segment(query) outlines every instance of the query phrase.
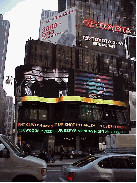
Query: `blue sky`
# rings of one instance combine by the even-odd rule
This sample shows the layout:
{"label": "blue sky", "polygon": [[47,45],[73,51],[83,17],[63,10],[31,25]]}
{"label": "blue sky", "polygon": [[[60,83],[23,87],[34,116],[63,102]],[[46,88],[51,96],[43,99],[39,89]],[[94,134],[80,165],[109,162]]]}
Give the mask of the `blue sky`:
{"label": "blue sky", "polygon": [[6,76],[11,76],[15,77],[15,68],[20,65],[24,65],[25,50],[25,46],[26,42],[30,37],[35,40],[37,40],[39,35],[40,18],[41,18],[42,9],[46,10],[50,10],[57,11],[58,9],[58,0],[6,0],[0,0],[0,13],[3,14],[3,18],[4,20],[8,20],[10,23],[9,37],[8,39],[7,52],[5,65],[5,69],[3,86],[8,96],[14,96],[14,85],[9,85],[5,84]]}

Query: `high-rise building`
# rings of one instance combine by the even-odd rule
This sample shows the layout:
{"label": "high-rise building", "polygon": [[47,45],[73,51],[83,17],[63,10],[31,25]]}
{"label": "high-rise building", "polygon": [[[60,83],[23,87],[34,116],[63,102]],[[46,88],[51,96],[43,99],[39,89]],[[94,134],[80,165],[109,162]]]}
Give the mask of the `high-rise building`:
{"label": "high-rise building", "polygon": [[3,20],[3,16],[4,15],[0,14],[0,84],[3,88],[4,71],[5,67],[5,63],[6,57],[7,47],[9,32],[10,24],[8,20]]}
{"label": "high-rise building", "polygon": [[54,15],[58,13],[58,11],[44,10],[42,8],[41,19],[42,20],[43,20]]}
{"label": "high-rise building", "polygon": [[83,22],[84,19],[91,19],[97,22],[102,22],[114,25],[119,25],[125,27],[130,27],[131,30],[132,28],[132,32],[135,33],[136,23],[136,1],[134,0],[129,1],[119,0],[114,1],[112,0],[66,0],[58,0],[58,12],[65,11],[63,10],[68,9],[76,6],[76,16],[77,32],[77,36],[80,37],[82,36],[82,32]]}
{"label": "high-rise building", "polygon": [[[18,132],[21,136],[22,140],[26,141],[36,147],[43,147],[47,149],[50,144],[58,154],[60,145],[64,145],[65,151],[69,150],[78,149],[85,150],[90,147],[95,150],[100,144],[104,142],[104,138],[107,134],[116,133],[129,133],[129,123],[128,108],[127,104],[128,98],[127,94],[130,88],[135,91],[133,84],[135,81],[135,75],[136,69],[135,62],[126,58],[124,39],[124,35],[134,35],[135,15],[135,10],[134,1],[126,3],[121,0],[112,1],[102,0],[59,0],[58,8],[61,15],[65,17],[68,10],[74,7],[76,8],[76,39],[77,43],[74,47],[63,45],[50,43],[39,40],[28,40],[26,44],[25,65],[16,68],[16,80],[21,89],[20,95],[23,105],[19,107]],[[53,25],[52,18],[49,18],[51,29]],[[131,48],[130,55],[134,55]],[[67,80],[63,82],[65,76]],[[54,90],[55,93],[49,92]],[[132,19],[130,23],[129,17]],[[54,83],[56,83],[54,88]]]}
{"label": "high-rise building", "polygon": [[6,119],[5,121],[6,117],[5,119],[6,115],[6,92],[2,87],[1,85],[0,88],[0,133],[4,134],[5,132],[5,126],[6,128],[5,123]]}
{"label": "high-rise building", "polygon": [[42,9],[41,17],[40,24],[39,32],[39,36],[40,38],[40,34],[41,22],[42,21],[58,13],[58,11],[44,10]]}

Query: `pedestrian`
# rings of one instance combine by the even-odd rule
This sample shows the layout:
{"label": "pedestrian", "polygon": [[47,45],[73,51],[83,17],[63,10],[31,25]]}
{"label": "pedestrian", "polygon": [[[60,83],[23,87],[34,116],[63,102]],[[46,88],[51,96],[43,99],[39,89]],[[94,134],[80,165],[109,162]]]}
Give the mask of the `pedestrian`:
{"label": "pedestrian", "polygon": [[49,146],[49,163],[51,159],[52,163],[54,163],[55,162],[54,157],[54,152],[52,146]]}
{"label": "pedestrian", "polygon": [[52,147],[51,145],[51,159],[53,164],[55,162],[54,157],[54,151]]}
{"label": "pedestrian", "polygon": [[40,158],[44,160],[45,160],[45,153],[44,148],[42,151],[41,149],[40,155],[39,153],[38,158]]}
{"label": "pedestrian", "polygon": [[62,161],[64,154],[64,149],[63,145],[61,145],[60,152],[60,161]]}
{"label": "pedestrian", "polygon": [[26,154],[29,155],[31,154],[31,149],[29,144],[26,144],[25,151]]}

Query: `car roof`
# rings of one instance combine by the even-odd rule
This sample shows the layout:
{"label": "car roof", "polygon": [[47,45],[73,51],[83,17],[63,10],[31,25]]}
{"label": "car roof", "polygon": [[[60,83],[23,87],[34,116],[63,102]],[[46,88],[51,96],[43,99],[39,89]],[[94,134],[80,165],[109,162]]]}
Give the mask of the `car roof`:
{"label": "car roof", "polygon": [[99,154],[94,156],[99,157],[101,158],[102,157],[108,158],[106,157],[119,156],[131,156],[136,157],[136,155],[130,154],[122,154],[110,153],[111,154],[106,154],[102,155],[101,153],[101,155]]}

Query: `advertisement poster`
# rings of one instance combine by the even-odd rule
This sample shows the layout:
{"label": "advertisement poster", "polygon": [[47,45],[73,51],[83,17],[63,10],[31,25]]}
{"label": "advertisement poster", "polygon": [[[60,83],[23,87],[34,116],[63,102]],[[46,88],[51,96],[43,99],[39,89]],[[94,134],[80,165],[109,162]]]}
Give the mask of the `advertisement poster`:
{"label": "advertisement poster", "polygon": [[40,36],[40,41],[49,42],[53,43],[54,44],[59,44],[69,46],[76,46],[76,8],[74,7],[69,9],[52,16],[47,18],[48,19],[42,20],[41,19]]}
{"label": "advertisement poster", "polygon": [[[91,19],[86,19],[88,20],[83,20],[82,35],[82,45],[83,47],[87,47],[91,49],[103,52],[108,52],[106,53],[122,56],[124,56],[125,52],[124,51],[124,33],[122,32],[115,31],[111,29],[110,31],[109,28],[110,27],[103,27],[103,25],[107,25],[102,23],[102,24],[98,26],[97,22],[93,21],[92,19],[92,23],[94,22],[94,24],[92,24],[92,26],[87,25],[90,23],[87,21]],[[116,26],[114,27],[113,25],[114,29]]]}

